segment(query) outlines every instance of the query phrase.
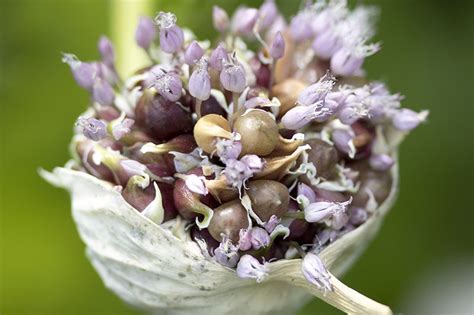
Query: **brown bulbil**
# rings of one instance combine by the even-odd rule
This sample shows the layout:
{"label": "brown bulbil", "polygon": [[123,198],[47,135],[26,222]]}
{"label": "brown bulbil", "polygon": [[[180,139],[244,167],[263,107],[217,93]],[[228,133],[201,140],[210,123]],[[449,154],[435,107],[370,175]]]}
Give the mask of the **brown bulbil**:
{"label": "brown bulbil", "polygon": [[337,151],[332,145],[320,139],[312,139],[305,142],[311,146],[311,150],[308,151],[308,157],[309,161],[315,165],[318,175],[319,176],[327,179],[331,179],[335,175],[336,165],[339,159]]}
{"label": "brown bulbil", "polygon": [[247,193],[250,198],[253,210],[259,217],[263,221],[268,221],[273,214],[280,218],[287,212],[289,204],[289,195],[288,188],[284,185],[276,181],[270,180],[257,180],[249,182]]}
{"label": "brown bulbil", "polygon": [[213,238],[219,241],[223,240],[222,239],[221,234],[224,234],[228,236],[232,242],[237,243],[239,240],[239,232],[240,230],[248,227],[248,223],[247,212],[241,204],[239,199],[225,203],[214,209],[214,214],[209,224],[208,229]]}
{"label": "brown bulbil", "polygon": [[242,150],[241,155],[252,154],[256,154],[260,156],[266,156],[272,152],[278,142],[279,136],[278,127],[273,117],[268,113],[262,110],[254,109],[237,118],[234,125],[234,130],[241,135]]}

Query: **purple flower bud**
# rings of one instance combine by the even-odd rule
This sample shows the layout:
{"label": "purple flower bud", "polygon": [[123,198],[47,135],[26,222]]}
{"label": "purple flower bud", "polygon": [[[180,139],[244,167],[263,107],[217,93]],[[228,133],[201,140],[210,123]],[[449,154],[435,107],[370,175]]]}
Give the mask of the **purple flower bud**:
{"label": "purple flower bud", "polygon": [[226,267],[233,268],[236,266],[239,259],[238,246],[233,245],[230,239],[226,236],[224,236],[222,241],[219,246],[219,247],[214,250],[214,258],[217,262]]}
{"label": "purple flower bud", "polygon": [[76,123],[76,125],[80,126],[82,129],[83,135],[92,140],[97,141],[104,139],[107,135],[107,133],[106,124],[100,120],[93,118],[89,118],[79,117]]}
{"label": "purple flower bud", "polygon": [[272,233],[273,231],[276,227],[281,221],[276,215],[272,215],[268,221],[264,223],[264,227],[265,229],[268,233]]}
{"label": "purple flower bud", "polygon": [[185,61],[189,66],[193,65],[200,60],[203,55],[204,55],[204,52],[200,45],[199,45],[197,41],[193,41],[187,48],[185,52]]}
{"label": "purple flower bud", "polygon": [[338,75],[345,76],[353,76],[358,74],[361,70],[364,61],[364,57],[359,57],[345,49],[340,49],[333,55],[330,61],[330,65],[331,71]]}
{"label": "purple flower bud", "polygon": [[318,117],[315,117],[314,121],[319,122],[324,122],[337,112],[339,108],[339,104],[335,101],[327,99],[324,102],[324,107],[325,111],[321,113]]}
{"label": "purple flower bud", "polygon": [[[305,126],[312,121],[316,119],[323,121],[330,117],[333,113],[331,109],[325,106],[322,100],[316,103],[308,106],[297,106],[291,109],[282,117],[281,121],[286,129],[296,130],[301,128]],[[332,104],[331,102],[327,104]]]}
{"label": "purple flower bud", "polygon": [[312,15],[306,11],[302,11],[292,18],[290,25],[290,32],[295,42],[300,43],[311,38],[313,35],[313,31],[311,25]]}
{"label": "purple flower bud", "polygon": [[335,230],[339,230],[345,226],[348,222],[349,220],[349,216],[344,212],[336,212],[332,217],[330,222],[330,226]]}
{"label": "purple flower bud", "polygon": [[355,149],[353,146],[352,142],[354,135],[354,133],[350,130],[341,129],[337,129],[333,131],[332,135],[332,139],[336,148],[341,152],[348,154],[351,154],[352,151],[355,155]]}
{"label": "purple flower bud", "polygon": [[194,174],[189,174],[191,175],[185,175],[185,184],[188,189],[193,192],[202,195],[207,195],[209,192],[205,184],[205,177],[201,176],[198,176]]}
{"label": "purple flower bud", "polygon": [[259,16],[259,12],[257,9],[244,7],[241,7],[236,10],[232,19],[231,29],[233,33],[240,35],[247,35],[252,34],[254,26]]}
{"label": "purple flower bud", "polygon": [[323,59],[330,59],[340,47],[338,38],[334,32],[329,30],[317,36],[313,42],[312,47],[315,53],[315,55]]}
{"label": "purple flower bud", "polygon": [[316,202],[316,198],[317,198],[316,194],[313,189],[309,186],[303,183],[299,183],[297,188],[297,192],[298,196],[302,195],[308,199],[309,203],[313,203]]}
{"label": "purple flower bud", "polygon": [[245,71],[243,67],[236,58],[235,53],[231,55],[229,54],[223,62],[223,68],[220,74],[220,81],[225,89],[235,93],[239,93],[243,92],[246,86],[246,80]]}
{"label": "purple flower bud", "polygon": [[304,105],[308,106],[324,100],[331,91],[335,83],[334,78],[328,75],[325,75],[317,82],[307,87],[302,91],[298,97],[298,102],[300,105]]}
{"label": "purple flower bud", "polygon": [[101,55],[103,63],[110,67],[112,67],[115,61],[115,54],[113,45],[109,39],[105,36],[101,36],[98,43],[98,49]]}
{"label": "purple flower bud", "polygon": [[228,184],[232,186],[240,189],[245,183],[249,178],[253,176],[253,172],[248,168],[246,164],[238,160],[226,160],[226,167],[224,171]]}
{"label": "purple flower bud", "polygon": [[342,202],[330,202],[324,201],[316,202],[312,203],[305,207],[304,212],[305,220],[313,223],[322,221],[338,215],[346,211],[348,206],[352,203],[352,197],[348,201]]}
{"label": "purple flower bud", "polygon": [[370,157],[369,162],[371,168],[377,171],[386,171],[390,169],[393,166],[394,162],[393,158],[386,154],[374,154]]}
{"label": "purple flower bud", "polygon": [[222,33],[226,31],[228,29],[229,25],[229,18],[225,10],[218,6],[214,6],[213,9],[213,25],[216,30]]}
{"label": "purple flower bud", "polygon": [[358,226],[362,224],[367,220],[368,216],[368,215],[365,209],[358,207],[352,207],[354,208],[350,208],[349,213],[350,211],[350,216],[349,220],[350,224],[355,225],[353,226]]}
{"label": "purple flower bud", "polygon": [[303,260],[302,266],[302,270],[303,274],[307,281],[316,286],[318,289],[326,291],[332,291],[333,289],[332,285],[330,281],[330,275],[320,258],[316,255],[310,252],[306,254]]}
{"label": "purple flower bud", "polygon": [[285,42],[281,32],[278,32],[275,36],[271,45],[270,50],[270,54],[272,58],[276,60],[281,58],[284,56],[285,48]]}
{"label": "purple flower bud", "polygon": [[142,176],[142,177],[147,175],[147,167],[143,164],[134,160],[126,159],[119,161],[120,167],[121,167],[121,171],[129,178],[133,176]]}
{"label": "purple flower bud", "polygon": [[113,103],[115,98],[115,94],[113,89],[109,83],[107,81],[97,78],[95,83],[93,87],[92,95],[94,100],[95,101],[100,104],[105,106],[112,105]]}
{"label": "purple flower bud", "polygon": [[228,160],[236,160],[240,154],[242,149],[242,145],[241,142],[232,140],[233,139],[221,139],[221,138],[216,141],[216,152],[217,154],[224,163]]}
{"label": "purple flower bud", "polygon": [[408,131],[413,129],[417,127],[421,122],[425,121],[428,114],[428,112],[424,111],[417,113],[409,109],[401,109],[394,115],[392,121],[395,128],[402,131]]}
{"label": "purple flower bud", "polygon": [[267,104],[271,103],[269,99],[265,97],[264,97],[256,96],[258,97],[254,97],[248,100],[244,103],[244,107],[247,109],[255,108],[263,105],[267,105]]}
{"label": "purple flower bud", "polygon": [[266,0],[261,6],[259,10],[259,14],[260,18],[259,23],[259,29],[262,30],[266,29],[273,24],[278,14],[278,10],[274,0]]}
{"label": "purple flower bud", "polygon": [[263,168],[263,163],[261,158],[256,155],[252,154],[248,155],[246,155],[242,157],[240,161],[244,163],[249,169],[251,172],[255,173],[261,171]]}
{"label": "purple flower bud", "polygon": [[131,128],[135,122],[133,119],[126,118],[121,121],[113,125],[112,129],[112,133],[113,137],[117,140],[120,140],[122,137],[131,132]]}
{"label": "purple flower bud", "polygon": [[270,238],[268,233],[265,229],[258,227],[253,227],[251,231],[251,238],[252,248],[256,250],[269,246],[270,242]]}
{"label": "purple flower bud", "polygon": [[339,120],[344,124],[349,125],[351,125],[361,118],[368,117],[369,115],[369,111],[367,107],[362,103],[358,103],[352,105],[346,106],[342,109],[339,111],[338,116]]}
{"label": "purple flower bud", "polygon": [[332,19],[332,17],[329,10],[324,10],[318,14],[314,17],[311,25],[314,32],[314,33],[318,35],[326,31],[332,27],[330,23]]}
{"label": "purple flower bud", "polygon": [[154,20],[156,25],[158,25],[160,30],[160,44],[161,50],[167,53],[174,53],[180,50],[183,45],[184,41],[184,34],[181,28],[176,25],[176,17],[173,13],[167,12],[159,12]]}
{"label": "purple flower bud", "polygon": [[80,61],[75,55],[71,54],[67,54],[63,54],[62,62],[66,63],[69,65],[75,79],[78,85],[84,89],[91,90],[94,84],[97,68],[91,63],[85,63]]}
{"label": "purple flower bud", "polygon": [[239,249],[243,251],[250,250],[248,249],[252,248],[252,229],[241,229],[239,232]]}
{"label": "purple flower bud", "polygon": [[182,92],[182,83],[179,77],[174,73],[167,73],[163,71],[154,74],[155,77],[150,87],[154,87],[158,92],[161,95],[167,99],[168,101],[175,102],[179,100],[181,96]]}
{"label": "purple flower bud", "polygon": [[202,101],[209,99],[211,91],[211,85],[210,76],[207,69],[208,65],[207,60],[202,58],[194,71],[191,75],[189,81],[189,93],[194,97]]}
{"label": "purple flower bud", "polygon": [[217,71],[221,71],[223,68],[223,64],[224,60],[226,60],[228,54],[225,48],[220,44],[219,44],[216,49],[214,49],[210,56],[209,62],[211,68]]}
{"label": "purple flower bud", "polygon": [[263,281],[268,274],[269,269],[268,267],[268,263],[259,264],[261,263],[258,260],[252,256],[247,254],[248,255],[243,255],[240,259],[239,263],[237,264],[236,273],[238,277],[245,279],[255,279],[259,283]]}
{"label": "purple flower bud", "polygon": [[138,25],[135,34],[135,38],[137,45],[144,49],[148,50],[152,42],[156,39],[157,35],[157,31],[156,26],[151,18],[147,17],[140,17]]}

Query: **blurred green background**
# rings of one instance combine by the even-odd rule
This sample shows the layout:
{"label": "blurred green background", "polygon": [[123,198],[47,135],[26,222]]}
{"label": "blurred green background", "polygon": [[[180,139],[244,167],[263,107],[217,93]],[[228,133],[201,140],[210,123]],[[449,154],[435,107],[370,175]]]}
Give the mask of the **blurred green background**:
{"label": "blurred green background", "polygon": [[[75,85],[68,68],[60,62],[60,51],[74,52],[83,60],[97,59],[96,41],[101,34],[109,34],[110,3],[104,1],[80,0],[0,0],[0,83],[1,233],[0,314],[136,314],[105,288],[85,257],[84,250],[70,215],[68,195],[44,182],[36,173],[38,166],[50,169],[68,160],[68,143],[72,134],[72,126],[78,114],[84,110],[88,101],[87,94]],[[371,78],[385,80],[393,91],[399,91],[406,95],[405,106],[417,109],[429,109],[431,113],[428,122],[407,138],[401,149],[401,186],[399,200],[388,217],[379,236],[343,280],[348,285],[402,313],[411,313],[413,300],[421,301],[419,288],[444,270],[467,270],[472,298],[473,230],[473,122],[473,1],[445,1],[385,0],[367,2],[381,6],[382,15],[378,25],[378,39],[383,40],[383,51],[368,60],[366,67]],[[181,25],[191,27],[199,37],[212,36],[211,8],[214,3],[231,10],[241,3],[258,6],[260,1],[175,0],[171,1],[155,0],[155,10],[172,10],[177,14]],[[315,300],[299,314],[340,314],[335,310]],[[287,17],[296,12],[300,1],[278,1]],[[460,286],[449,276],[444,288],[448,294]],[[466,306],[474,312],[471,298]]]}

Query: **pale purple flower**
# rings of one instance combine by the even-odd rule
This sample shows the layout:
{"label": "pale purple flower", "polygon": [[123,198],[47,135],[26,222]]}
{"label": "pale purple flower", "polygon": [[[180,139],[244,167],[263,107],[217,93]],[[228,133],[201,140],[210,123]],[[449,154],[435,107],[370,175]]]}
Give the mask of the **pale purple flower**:
{"label": "pale purple flower", "polygon": [[114,101],[115,97],[115,93],[111,85],[106,81],[102,79],[98,78],[97,77],[96,81],[93,86],[92,95],[93,99],[98,103],[105,106],[112,105]]}
{"label": "pale purple flower", "polygon": [[371,168],[377,171],[386,171],[390,169],[394,164],[395,162],[392,157],[386,154],[374,154],[370,157],[369,162],[369,166],[370,164]]}
{"label": "pale purple flower", "polygon": [[121,168],[121,171],[128,177],[137,176],[135,175],[142,176],[142,177],[147,176],[147,171],[148,171],[147,167],[143,164],[137,161],[129,159],[124,159],[119,161],[119,164]]}
{"label": "pale purple flower", "polygon": [[238,245],[240,250],[244,251],[248,250],[252,248],[252,229],[250,228],[246,228],[248,229],[241,229],[239,232],[239,241]]}
{"label": "pale purple flower", "polygon": [[328,30],[325,32],[317,35],[313,42],[312,47],[315,53],[315,55],[323,59],[330,59],[336,52],[340,48],[340,44],[338,36],[331,30]]}
{"label": "pale purple flower", "polygon": [[342,123],[347,125],[351,125],[361,118],[369,117],[369,110],[367,106],[363,103],[354,103],[354,104],[346,106],[339,111],[337,116]]}
{"label": "pale purple flower", "polygon": [[[286,129],[296,130],[301,128],[305,126],[309,123],[314,120],[324,121],[328,119],[334,112],[332,107],[324,106],[327,104],[323,101],[319,101],[311,105],[305,106],[296,106],[288,111],[282,118],[281,121]],[[326,103],[330,106],[334,103]]]}
{"label": "pale purple flower", "polygon": [[193,40],[191,43],[186,49],[184,59],[185,57],[185,62],[189,65],[193,65],[199,61],[202,57],[204,55],[204,51],[203,50],[197,41]]}
{"label": "pale purple flower", "polygon": [[325,100],[335,84],[334,78],[328,74],[326,74],[317,82],[305,88],[300,94],[297,101],[301,105],[308,106]]}
{"label": "pale purple flower", "polygon": [[191,75],[189,81],[189,93],[194,97],[202,101],[206,100],[210,97],[211,89],[211,80],[210,76],[208,72],[208,62],[203,57],[197,65],[195,69]]}
{"label": "pale purple flower", "polygon": [[258,156],[254,155],[246,155],[240,159],[242,160],[230,159],[226,160],[226,167],[224,171],[228,184],[234,187],[241,189],[241,187],[245,185],[246,181],[254,175],[254,173],[261,171],[263,167],[263,162]]}
{"label": "pale purple flower", "polygon": [[307,9],[299,12],[296,16],[292,18],[290,25],[290,32],[295,42],[300,43],[311,38],[314,34],[312,29],[311,24],[313,17],[311,13]]}
{"label": "pale purple flower", "polygon": [[425,121],[429,112],[425,111],[418,113],[409,109],[402,109],[397,111],[393,117],[392,121],[395,128],[402,131],[409,131],[417,127],[420,123]]}
{"label": "pale purple flower", "polygon": [[253,227],[251,231],[251,241],[252,247],[255,251],[261,248],[268,247],[270,243],[270,238],[268,232],[264,229],[260,227]]}
{"label": "pale purple flower", "polygon": [[315,191],[309,186],[301,182],[300,182],[297,187],[297,193],[298,197],[300,196],[304,196],[310,204],[316,202],[317,197]]}
{"label": "pale purple flower", "polygon": [[268,98],[264,97],[256,96],[258,97],[254,97],[248,100],[244,103],[244,106],[246,109],[250,109],[262,106],[266,105],[272,102]]}
{"label": "pale purple flower", "polygon": [[91,90],[94,84],[96,76],[97,69],[93,63],[87,63],[80,61],[74,54],[63,53],[62,62],[68,64],[73,74],[73,76],[78,85],[84,89]]}
{"label": "pale purple flower", "polygon": [[115,54],[113,45],[109,39],[105,36],[101,36],[98,42],[98,49],[100,53],[102,58],[102,62],[109,67],[113,67],[115,60]]}
{"label": "pale purple flower", "polygon": [[352,203],[352,197],[348,201],[342,202],[337,202],[323,201],[311,203],[306,207],[304,208],[304,212],[305,220],[312,223],[319,222],[330,219],[334,216],[346,211],[348,206]]}
{"label": "pale purple flower", "polygon": [[365,209],[358,207],[353,207],[349,209],[350,215],[349,220],[350,224],[355,225],[353,226],[358,226],[362,224],[367,220],[368,216],[367,212]]}
{"label": "pale purple flower", "polygon": [[238,61],[235,54],[228,54],[227,58],[223,62],[223,68],[220,74],[220,81],[225,89],[235,93],[239,93],[243,92],[246,86],[246,80],[245,71],[242,65]]}
{"label": "pale purple flower", "polygon": [[216,141],[216,152],[217,154],[224,163],[228,160],[234,160],[238,158],[240,154],[242,149],[242,145],[241,142],[231,139],[225,139],[221,138]]}
{"label": "pale purple flower", "polygon": [[265,230],[269,233],[273,232],[273,231],[276,227],[281,221],[276,215],[272,215],[268,220],[268,221],[264,223],[264,226]]}
{"label": "pale purple flower", "polygon": [[206,186],[205,181],[205,177],[202,176],[198,176],[194,174],[189,174],[191,175],[185,175],[185,184],[187,188],[191,191],[200,195],[207,195],[209,192]]}
{"label": "pale purple flower", "polygon": [[216,30],[222,33],[226,31],[228,29],[229,25],[229,18],[225,10],[218,6],[214,6],[213,9],[212,13],[213,21],[213,25]]}
{"label": "pale purple flower", "polygon": [[265,0],[265,1],[261,6],[259,10],[259,20],[258,25],[260,30],[262,30],[266,29],[272,25],[278,15],[278,9],[274,1],[275,0]]}
{"label": "pale purple flower", "polygon": [[158,25],[160,32],[159,34],[160,38],[160,46],[161,50],[167,53],[175,53],[181,49],[183,45],[184,41],[184,34],[181,28],[176,25],[177,18],[173,13],[167,12],[159,12],[154,20],[156,25]]}
{"label": "pale purple flower", "polygon": [[313,253],[309,252],[304,258],[302,264],[302,270],[303,274],[307,281],[316,286],[318,289],[326,291],[332,291],[333,289],[332,285],[330,281],[331,276],[327,270],[323,263],[319,257]]}
{"label": "pale purple flower", "polygon": [[237,276],[244,279],[255,279],[259,283],[263,281],[268,274],[269,270],[268,263],[265,262],[262,264],[255,258],[253,256],[246,254],[241,257],[237,265],[236,272]]}
{"label": "pale purple flower", "polygon": [[239,35],[247,35],[252,34],[254,26],[259,16],[259,12],[257,9],[245,7],[239,7],[235,12],[232,18],[231,27],[232,32]]}
{"label": "pale purple flower", "polygon": [[80,126],[82,129],[83,134],[88,138],[94,141],[98,141],[104,139],[107,135],[107,131],[106,124],[102,121],[92,117],[88,118],[83,117],[79,117],[76,123],[76,125]]}
{"label": "pale purple flower", "polygon": [[281,32],[277,32],[270,47],[270,51],[269,51],[272,58],[276,60],[281,58],[284,56],[285,48],[285,42]]}
{"label": "pale purple flower", "polygon": [[131,132],[131,128],[134,124],[136,122],[132,119],[126,118],[121,121],[113,125],[112,129],[112,133],[113,137],[117,140],[120,140],[122,137]]}
{"label": "pale purple flower", "polygon": [[336,148],[341,152],[351,155],[355,154],[355,148],[352,141],[355,136],[354,132],[351,130],[341,129],[337,129],[333,131],[332,135],[332,139]]}
{"label": "pale purple flower", "polygon": [[155,76],[152,82],[150,87],[154,87],[158,92],[161,95],[171,102],[175,102],[179,100],[181,96],[182,92],[182,83],[178,75],[171,72],[167,73],[162,70],[162,71],[152,74]]}
{"label": "pale purple flower", "polygon": [[135,40],[138,45],[143,49],[148,50],[150,46],[157,37],[157,30],[156,26],[151,18],[147,17],[140,17],[137,28],[135,34]]}
{"label": "pale purple flower", "polygon": [[214,258],[217,262],[226,267],[233,268],[237,265],[240,257],[238,253],[239,247],[233,244],[228,237],[224,235],[222,241],[218,247],[214,251]]}
{"label": "pale purple flower", "polygon": [[224,65],[224,60],[226,60],[228,54],[226,50],[222,44],[219,44],[213,51],[210,56],[209,63],[211,68],[217,71],[221,71],[223,69]]}
{"label": "pale purple flower", "polygon": [[250,154],[242,157],[240,160],[242,162],[254,173],[261,171],[263,168],[263,163],[261,158],[256,155],[252,154]]}

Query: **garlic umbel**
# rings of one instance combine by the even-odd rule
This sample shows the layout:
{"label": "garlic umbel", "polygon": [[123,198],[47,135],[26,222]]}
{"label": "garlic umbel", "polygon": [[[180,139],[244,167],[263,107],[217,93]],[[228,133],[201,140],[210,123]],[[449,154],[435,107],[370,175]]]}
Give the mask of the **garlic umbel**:
{"label": "garlic umbel", "polygon": [[70,54],[64,54],[63,61],[68,64],[77,83],[91,95],[90,108],[78,118],[71,146],[72,161],[50,172],[41,171],[41,175],[52,184],[66,189],[71,193],[73,214],[81,237],[87,246],[87,255],[107,286],[128,303],[152,313],[181,314],[240,314],[244,305],[248,314],[290,314],[314,296],[350,314],[391,314],[390,309],[344,285],[338,279],[358,257],[376,234],[396,198],[398,183],[397,151],[402,138],[427,118],[428,111],[418,113],[401,107],[402,96],[391,94],[383,83],[367,81],[363,67],[365,58],[377,52],[381,45],[372,43],[374,8],[360,6],[351,11],[344,0],[310,1],[287,23],[272,0],[266,0],[259,9],[240,7],[231,18],[222,8],[213,7],[213,23],[221,39],[212,46],[195,38],[190,31],[182,29],[176,16],[169,12],[159,12],[155,18],[141,17],[134,35],[137,45],[147,51],[149,65],[124,78],[120,78],[115,68],[116,57],[112,43],[103,36],[98,43],[101,61],[85,62]]}

